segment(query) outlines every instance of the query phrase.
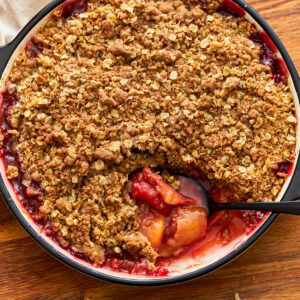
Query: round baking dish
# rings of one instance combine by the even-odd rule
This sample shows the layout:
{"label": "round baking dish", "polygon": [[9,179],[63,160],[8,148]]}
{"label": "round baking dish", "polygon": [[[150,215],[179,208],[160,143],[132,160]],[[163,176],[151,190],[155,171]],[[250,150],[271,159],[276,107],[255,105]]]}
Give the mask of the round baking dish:
{"label": "round baking dish", "polygon": [[[152,277],[118,272],[103,268],[96,268],[85,262],[73,256],[42,233],[31,219],[28,213],[18,200],[11,185],[7,179],[3,161],[1,159],[0,164],[0,191],[4,199],[10,208],[12,212],[28,233],[47,251],[62,262],[75,269],[81,272],[96,278],[123,284],[147,286],[162,285],[182,282],[205,275],[226,264],[235,258],[252,245],[268,228],[274,221],[279,214],[268,214],[250,234],[242,236],[229,244],[217,253],[213,253],[207,260],[203,261],[197,265],[192,261],[186,261],[178,263],[177,270],[171,273],[166,277]],[[234,0],[236,9],[246,17],[250,22],[255,24],[259,30],[264,31],[277,47],[278,51],[277,53],[278,57],[283,59],[289,72],[288,80],[294,97],[298,121],[300,116],[300,108],[299,104],[300,92],[300,79],[291,59],[277,35],[262,17],[252,8],[242,0]],[[8,75],[15,57],[39,27],[43,25],[54,8],[64,2],[64,0],[54,0],[37,14],[21,31],[13,41],[4,47],[0,48],[0,70],[2,89]],[[299,185],[297,180],[300,180],[300,164],[298,160],[299,148],[299,141],[297,139],[296,156],[292,171],[276,201],[289,201],[300,198],[300,194]],[[298,123],[297,136],[299,136],[299,125]]]}

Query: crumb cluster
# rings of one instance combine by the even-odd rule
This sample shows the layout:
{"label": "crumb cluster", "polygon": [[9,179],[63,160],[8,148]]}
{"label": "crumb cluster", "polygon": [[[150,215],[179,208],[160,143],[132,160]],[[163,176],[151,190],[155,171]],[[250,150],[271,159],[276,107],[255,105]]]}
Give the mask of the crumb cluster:
{"label": "crumb cluster", "polygon": [[[82,252],[97,264],[104,263],[105,255],[127,253],[135,258],[144,257],[152,264],[158,256],[147,239],[139,231],[138,207],[130,196],[129,175],[137,169],[145,167],[173,170],[206,177],[232,189],[238,199],[250,201],[262,199],[266,201],[275,200],[286,178],[274,176],[273,170],[280,162],[290,159],[295,152],[295,109],[292,95],[287,83],[275,86],[269,66],[260,64],[260,47],[248,38],[258,31],[244,18],[223,17],[215,11],[221,1],[169,0],[165,1],[139,0],[90,0],[88,11],[63,21],[60,17],[61,9],[56,9],[45,26],[31,40],[43,50],[36,57],[24,51],[17,57],[10,75],[8,85],[11,92],[17,91],[19,102],[9,110],[11,122],[20,138],[17,147],[23,169],[31,173],[31,180],[39,182],[44,192],[40,214],[50,219],[62,245],[71,245],[74,251]],[[8,178],[13,178],[19,171],[8,165]],[[175,179],[167,176],[170,182]]]}

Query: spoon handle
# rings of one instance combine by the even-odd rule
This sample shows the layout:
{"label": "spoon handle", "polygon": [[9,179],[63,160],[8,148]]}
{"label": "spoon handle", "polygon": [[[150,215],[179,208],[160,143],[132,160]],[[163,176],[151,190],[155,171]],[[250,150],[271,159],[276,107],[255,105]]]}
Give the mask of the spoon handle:
{"label": "spoon handle", "polygon": [[219,210],[237,210],[235,209],[244,210],[249,210],[268,211],[276,213],[284,213],[289,214],[300,215],[300,200],[296,200],[298,201],[278,202],[252,202],[230,203],[219,203],[216,205],[216,209]]}

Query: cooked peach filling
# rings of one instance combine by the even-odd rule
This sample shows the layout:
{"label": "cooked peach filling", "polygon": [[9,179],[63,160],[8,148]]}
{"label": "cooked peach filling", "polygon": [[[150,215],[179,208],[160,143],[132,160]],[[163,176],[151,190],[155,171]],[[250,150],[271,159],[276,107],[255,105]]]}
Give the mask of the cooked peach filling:
{"label": "cooked peach filling", "polygon": [[142,208],[141,218],[139,230],[148,238],[153,248],[157,251],[160,256],[170,256],[180,252],[184,247],[189,245],[204,238],[206,233],[207,223],[207,214],[205,209],[201,207],[197,207],[198,201],[194,199],[187,198],[180,194],[173,188],[162,180],[161,176],[154,173],[148,168],[144,168],[142,173],[135,174],[132,183],[132,195],[135,200],[145,203],[147,206]]}

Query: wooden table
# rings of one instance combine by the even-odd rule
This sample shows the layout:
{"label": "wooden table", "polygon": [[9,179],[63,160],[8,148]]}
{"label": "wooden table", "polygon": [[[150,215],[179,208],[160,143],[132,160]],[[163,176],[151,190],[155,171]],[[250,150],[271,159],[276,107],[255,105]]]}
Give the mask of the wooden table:
{"label": "wooden table", "polygon": [[[268,300],[283,299],[300,299],[300,217],[295,216],[281,215],[264,236],[250,249],[236,260],[225,267],[203,278],[179,285],[166,287],[144,288],[129,287],[112,284],[90,278],[71,269],[59,262],[41,249],[16,221],[1,198],[0,201],[0,299],[131,299],[227,299],[264,299]],[[283,42],[293,59],[299,72],[300,68],[300,0],[249,0],[248,2],[261,13],[275,30]]]}

